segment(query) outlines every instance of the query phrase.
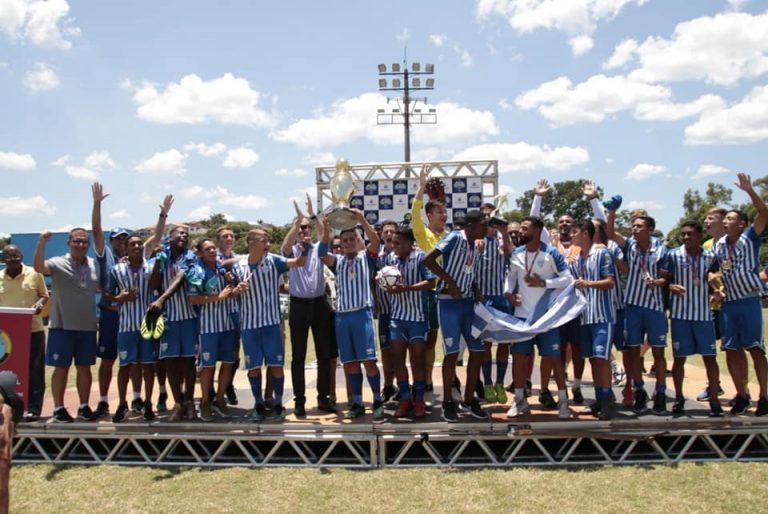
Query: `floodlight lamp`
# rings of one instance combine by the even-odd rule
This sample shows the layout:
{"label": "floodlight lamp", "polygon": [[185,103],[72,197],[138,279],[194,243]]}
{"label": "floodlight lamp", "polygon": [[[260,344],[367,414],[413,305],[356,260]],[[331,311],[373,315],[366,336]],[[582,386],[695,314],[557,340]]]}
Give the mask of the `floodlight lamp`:
{"label": "floodlight lamp", "polygon": [[381,108],[379,108],[378,110],[377,108],[377,113],[385,113],[385,109]]}
{"label": "floodlight lamp", "polygon": [[378,68],[379,73],[385,73],[386,71],[386,65],[384,64],[380,64],[379,63]]}
{"label": "floodlight lamp", "polygon": [[415,72],[420,72],[420,67],[421,67],[419,62],[416,62],[412,63],[412,71]]}
{"label": "floodlight lamp", "polygon": [[420,87],[420,79],[418,78],[414,78],[412,81],[412,85],[417,88]]}
{"label": "floodlight lamp", "polygon": [[394,72],[396,73],[400,72],[400,64],[398,63],[393,63],[391,68],[393,73]]}
{"label": "floodlight lamp", "polygon": [[435,87],[434,86],[434,79],[432,78],[428,78],[426,81],[426,87],[431,88]]}
{"label": "floodlight lamp", "polygon": [[382,88],[386,88],[387,84],[387,83],[386,79],[379,79],[379,87]]}
{"label": "floodlight lamp", "polygon": [[400,112],[400,110],[398,109],[392,109],[392,113],[395,114]]}
{"label": "floodlight lamp", "polygon": [[392,80],[392,87],[395,88],[400,88],[401,83],[400,79],[396,79],[398,78]]}
{"label": "floodlight lamp", "polygon": [[431,74],[434,73],[434,65],[432,64],[426,64],[425,69],[426,67],[426,72],[427,74]]}
{"label": "floodlight lamp", "polygon": [[435,113],[436,111],[436,109],[434,108],[429,108],[429,113]]}

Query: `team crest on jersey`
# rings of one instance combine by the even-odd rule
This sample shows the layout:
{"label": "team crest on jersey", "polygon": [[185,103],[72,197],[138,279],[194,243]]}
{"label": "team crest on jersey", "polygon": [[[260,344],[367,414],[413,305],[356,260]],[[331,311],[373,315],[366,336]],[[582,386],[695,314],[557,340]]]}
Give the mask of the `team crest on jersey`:
{"label": "team crest on jersey", "polygon": [[203,352],[202,355],[204,361],[209,361],[211,356],[210,352]]}
{"label": "team crest on jersey", "polygon": [[59,355],[58,353],[54,353],[53,355],[53,359],[54,361],[58,361],[59,359]]}
{"label": "team crest on jersey", "polygon": [[596,345],[594,349],[596,354],[602,354],[604,351],[605,347],[602,345]]}
{"label": "team crest on jersey", "polygon": [[168,349],[168,343],[166,342],[164,342],[160,345],[162,353],[163,352],[166,352]]}
{"label": "team crest on jersey", "polygon": [[251,357],[248,355],[246,355],[245,358],[246,365],[250,365],[251,361]]}
{"label": "team crest on jersey", "polygon": [[128,352],[126,351],[120,351],[119,353],[120,359],[124,360],[127,359]]}
{"label": "team crest on jersey", "polygon": [[277,361],[279,362],[283,362],[283,355],[278,355],[277,357]]}
{"label": "team crest on jersey", "polygon": [[375,351],[375,349],[373,348],[367,348],[366,350],[366,354],[369,355],[373,355]]}
{"label": "team crest on jersey", "polygon": [[680,342],[678,341],[673,341],[672,344],[674,350],[679,350],[680,346]]}
{"label": "team crest on jersey", "polygon": [[102,345],[103,346],[99,346],[99,351],[103,353],[104,352],[105,352],[106,347]]}
{"label": "team crest on jersey", "polygon": [[448,337],[450,338],[445,338],[445,343],[447,347],[452,347],[454,344],[453,338],[452,338]]}

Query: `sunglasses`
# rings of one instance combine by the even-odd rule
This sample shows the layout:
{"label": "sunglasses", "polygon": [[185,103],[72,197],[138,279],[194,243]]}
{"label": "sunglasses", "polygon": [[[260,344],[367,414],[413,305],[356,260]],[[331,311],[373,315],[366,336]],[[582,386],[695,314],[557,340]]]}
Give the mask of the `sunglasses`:
{"label": "sunglasses", "polygon": [[299,226],[301,230],[306,230],[310,228],[310,225],[306,224],[303,224]]}
{"label": "sunglasses", "polygon": [[341,248],[341,245],[339,244],[336,244],[332,245],[332,248],[337,249],[337,248]]}

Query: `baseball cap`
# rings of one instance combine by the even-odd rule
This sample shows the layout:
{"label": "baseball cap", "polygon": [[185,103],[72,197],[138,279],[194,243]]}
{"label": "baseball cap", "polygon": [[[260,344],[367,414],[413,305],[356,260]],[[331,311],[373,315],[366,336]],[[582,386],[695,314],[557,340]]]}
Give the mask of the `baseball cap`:
{"label": "baseball cap", "polygon": [[110,234],[110,239],[123,235],[130,236],[132,232],[129,230],[125,228],[121,227],[117,227],[113,228]]}

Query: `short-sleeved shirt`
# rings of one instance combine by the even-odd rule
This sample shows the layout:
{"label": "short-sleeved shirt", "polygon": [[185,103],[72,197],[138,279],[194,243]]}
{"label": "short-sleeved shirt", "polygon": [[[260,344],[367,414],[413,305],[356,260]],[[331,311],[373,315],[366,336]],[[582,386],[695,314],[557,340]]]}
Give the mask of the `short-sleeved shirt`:
{"label": "short-sleeved shirt", "polygon": [[[304,266],[291,268],[288,273],[289,279],[289,292],[291,296],[308,299],[320,297],[325,295],[325,280],[323,270],[323,264],[318,255],[318,244],[313,244],[308,254]],[[292,246],[292,257],[298,257],[302,255],[304,251],[302,245],[296,245]]]}
{"label": "short-sleeved shirt", "polygon": [[120,262],[111,269],[108,289],[113,296],[117,296],[122,290],[136,289],[136,297],[134,301],[119,303],[119,326],[118,330],[120,333],[135,332],[139,330],[152,300],[152,293],[149,286],[150,280],[154,266],[154,261],[143,260],[140,266],[135,268],[127,262]]}
{"label": "short-sleeved shirt", "polygon": [[334,263],[332,270],[336,275],[337,304],[336,311],[340,313],[349,312],[371,307],[372,303],[371,292],[371,286],[372,272],[375,268],[376,262],[376,257],[371,255],[366,251],[361,251],[353,255],[333,255]]}
{"label": "short-sleeved shirt", "polygon": [[[393,300],[392,295],[388,293],[381,287],[375,287],[374,290],[378,313],[387,315],[391,314]],[[392,252],[387,252],[382,245],[379,256],[376,263],[376,271],[380,270],[386,266],[396,265],[396,258]]]}
{"label": "short-sleeved shirt", "polygon": [[[598,281],[616,275],[612,257],[610,251],[606,248],[598,248],[593,244],[586,259],[581,253],[568,265],[575,279],[579,279],[591,281]],[[615,322],[615,308],[612,289],[598,289],[589,287],[582,290],[586,297],[587,301],[585,309],[581,313],[580,320],[582,324],[611,323]]]}
{"label": "short-sleeved shirt", "polygon": [[[620,310],[624,308],[623,298],[624,292],[624,285],[618,269],[616,268],[614,278],[614,286],[612,292],[612,299],[616,310]],[[624,261],[624,256],[623,252],[617,243],[613,240],[609,240],[606,246],[614,261],[614,263],[619,260]]]}
{"label": "short-sleeved shirt", "polygon": [[[199,331],[200,335],[224,332],[237,329],[232,318],[234,297],[230,297],[223,300],[205,304],[199,305]],[[188,282],[187,291],[188,296],[197,296],[218,295],[227,285],[223,268],[216,267],[215,269],[208,268],[201,260],[197,262],[195,272],[202,277],[203,283],[208,283],[210,278],[215,277],[213,288],[209,291],[202,287]]]}
{"label": "short-sleeved shirt", "polygon": [[[6,269],[0,270],[0,306],[5,307],[17,307],[28,308],[33,306],[40,298],[48,297],[48,292],[43,275],[35,271],[32,267],[22,264],[22,270],[17,276],[13,278],[6,274]],[[41,315],[32,315],[32,332],[39,332],[44,330],[42,319]]]}
{"label": "short-sleeved shirt", "polygon": [[495,236],[485,236],[484,243],[483,252],[478,254],[477,271],[477,283],[483,296],[499,296],[504,294],[509,258],[504,255],[503,239],[497,235]]}
{"label": "short-sleeved shirt", "polygon": [[648,275],[654,279],[658,279],[660,266],[664,261],[666,252],[661,239],[652,237],[647,252],[640,249],[635,239],[631,237],[626,240],[623,250],[628,267],[627,283],[624,294],[624,304],[664,312],[663,291],[660,287],[648,287],[646,280]]}
{"label": "short-sleeved shirt", "polygon": [[50,315],[49,328],[82,331],[95,331],[97,327],[96,304],[95,300],[97,291],[100,285],[99,278],[99,270],[94,259],[87,257],[83,263],[77,263],[68,255],[54,257],[46,260],[45,264],[49,268],[52,281],[52,296],[50,304]]}
{"label": "short-sleeved shirt", "polygon": [[685,287],[685,294],[681,296],[674,294],[670,295],[670,318],[675,319],[693,321],[711,321],[712,317],[709,302],[708,274],[716,260],[714,252],[701,249],[696,257],[691,256],[686,250],[685,245],[668,251],[663,267],[672,277],[672,283]]}
{"label": "short-sleeved shirt", "polygon": [[526,275],[537,275],[544,280],[552,279],[564,272],[568,277],[568,268],[564,258],[560,252],[552,246],[542,242],[537,252],[530,252],[525,245],[517,247],[511,256],[506,289],[506,293],[514,293],[516,288],[520,295],[522,302],[520,306],[515,307],[515,316],[526,319],[533,314],[535,307],[546,292],[546,287],[531,287],[525,280]]}
{"label": "short-sleeved shirt", "polygon": [[[100,285],[103,292],[109,290],[110,274],[111,272],[118,262],[118,259],[109,244],[105,244],[102,254],[96,253],[96,261],[99,267],[100,272],[99,275]],[[115,302],[110,302],[106,295],[102,295],[98,304],[103,307],[108,306],[119,307],[119,304]]]}
{"label": "short-sleeved shirt", "polygon": [[[402,321],[421,322],[426,321],[426,300],[424,291],[409,291],[391,295],[392,301],[392,309],[391,318]],[[394,252],[390,253],[390,261],[397,265],[405,285],[413,285],[423,281],[437,278],[423,263],[424,253],[414,249],[406,259],[399,259]]]}
{"label": "short-sleeved shirt", "polygon": [[[160,269],[161,273],[162,289],[167,290],[176,277],[177,274],[184,273],[196,264],[196,258],[190,250],[184,250],[173,260],[170,249],[165,249],[165,259]],[[197,317],[197,313],[191,304],[185,290],[186,285],[182,284],[174,294],[164,302],[163,309],[166,322],[177,322]]]}
{"label": "short-sleeved shirt", "polygon": [[[472,287],[477,269],[477,253],[474,242],[469,243],[463,230],[454,230],[440,240],[434,247],[441,253],[443,270],[454,279],[463,298],[473,298],[473,292]],[[438,284],[436,288],[438,292],[438,297],[444,299],[451,299],[450,295],[440,293],[444,284]]]}
{"label": "short-sleeved shirt", "polygon": [[280,324],[281,320],[279,289],[280,276],[288,270],[288,258],[270,253],[264,256],[259,263],[249,264],[247,255],[242,256],[238,263],[242,277],[247,277],[250,271],[250,277],[248,281],[249,287],[240,297],[241,310],[240,321],[242,331]]}
{"label": "short-sleeved shirt", "polygon": [[761,242],[760,236],[756,233],[753,227],[750,227],[742,233],[734,245],[728,245],[727,236],[723,236],[714,244],[714,250],[719,262],[719,268],[722,273],[725,287],[725,303],[749,297],[759,296],[762,290],[762,284],[759,277],[759,253]]}

